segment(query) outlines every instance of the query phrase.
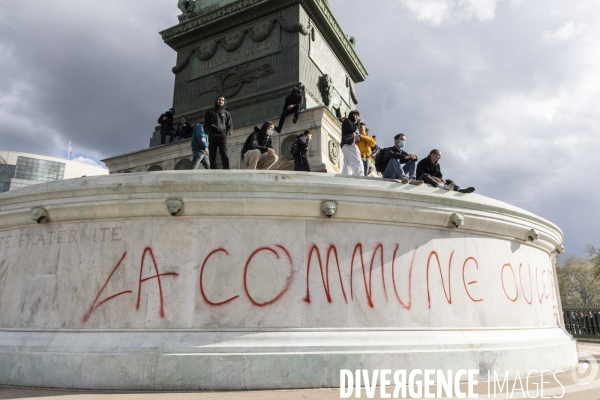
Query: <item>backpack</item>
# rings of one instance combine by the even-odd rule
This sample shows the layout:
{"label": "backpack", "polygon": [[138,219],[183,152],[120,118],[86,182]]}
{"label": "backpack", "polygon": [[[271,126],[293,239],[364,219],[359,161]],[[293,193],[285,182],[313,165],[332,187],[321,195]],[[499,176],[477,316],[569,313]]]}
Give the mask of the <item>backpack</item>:
{"label": "backpack", "polygon": [[377,171],[378,172],[383,173],[387,167],[387,163],[384,162],[385,154],[387,149],[383,148],[385,149],[380,149],[378,153],[376,154],[374,162],[375,162],[375,167]]}
{"label": "backpack", "polygon": [[299,138],[297,137],[292,144],[290,148],[290,151],[291,155],[295,157],[300,151],[299,144]]}

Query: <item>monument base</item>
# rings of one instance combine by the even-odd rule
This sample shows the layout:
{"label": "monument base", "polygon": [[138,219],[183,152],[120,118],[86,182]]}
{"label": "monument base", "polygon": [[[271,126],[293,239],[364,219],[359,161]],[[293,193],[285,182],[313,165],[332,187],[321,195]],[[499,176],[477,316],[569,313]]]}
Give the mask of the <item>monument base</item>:
{"label": "monument base", "polygon": [[324,330],[262,332],[258,330],[221,331],[173,330],[154,331],[88,332],[81,331],[61,332],[0,331],[0,385],[94,389],[159,390],[238,390],[327,388],[340,387],[340,369],[390,370],[453,370],[472,369],[481,371],[478,379],[484,381],[496,371],[502,380],[506,371],[512,376],[524,376],[531,370],[567,370],[578,362],[575,341],[561,328],[541,329],[455,330],[382,330],[364,329],[360,331]]}
{"label": "monument base", "polygon": [[[290,152],[291,145],[297,135],[308,129],[313,132],[313,137],[310,143],[309,154],[309,161],[312,172],[340,173],[342,165],[342,155],[339,144],[341,139],[341,124],[328,108],[321,106],[301,112],[296,124],[292,124],[293,116],[289,115],[281,133],[272,135],[274,149],[280,160],[270,170],[294,170],[294,162]],[[170,143],[102,160],[107,166],[111,174],[121,173],[169,170],[184,170],[190,168],[192,155],[190,138],[177,143]],[[242,149],[246,139],[253,132],[254,126],[262,126],[263,120],[247,126],[234,129],[228,143],[230,163],[230,169],[245,169],[242,159]],[[279,116],[275,116],[270,121],[277,125],[279,121]],[[219,154],[216,163],[221,166]],[[155,131],[155,136],[160,134]]]}
{"label": "monument base", "polygon": [[0,385],[104,389],[180,390],[185,389],[273,389],[339,387],[340,369],[441,370],[479,370],[483,380],[488,372],[524,376],[531,370],[565,370],[578,364],[576,342],[563,330],[553,257],[561,250],[562,234],[555,225],[526,211],[477,194],[467,194],[373,178],[297,172],[199,170],[122,174],[74,179],[36,185],[0,195]]}

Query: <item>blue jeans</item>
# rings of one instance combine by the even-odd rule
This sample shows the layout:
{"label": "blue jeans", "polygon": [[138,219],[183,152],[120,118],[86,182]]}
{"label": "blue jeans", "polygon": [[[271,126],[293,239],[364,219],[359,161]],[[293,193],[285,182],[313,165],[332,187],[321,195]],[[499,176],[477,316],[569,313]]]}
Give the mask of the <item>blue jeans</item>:
{"label": "blue jeans", "polygon": [[192,165],[193,166],[190,168],[194,170],[198,168],[200,163],[202,163],[203,167],[206,169],[210,169],[209,157],[204,153],[206,152],[194,150],[192,149],[193,154]]}
{"label": "blue jeans", "polygon": [[364,170],[364,175],[367,176],[368,174],[370,164],[369,159],[368,157],[367,160],[363,160]]}
{"label": "blue jeans", "polygon": [[401,179],[407,177],[410,179],[415,179],[416,169],[416,162],[412,159],[403,164],[400,163],[400,160],[396,159],[390,159],[386,168],[383,174],[383,178],[390,179]]}

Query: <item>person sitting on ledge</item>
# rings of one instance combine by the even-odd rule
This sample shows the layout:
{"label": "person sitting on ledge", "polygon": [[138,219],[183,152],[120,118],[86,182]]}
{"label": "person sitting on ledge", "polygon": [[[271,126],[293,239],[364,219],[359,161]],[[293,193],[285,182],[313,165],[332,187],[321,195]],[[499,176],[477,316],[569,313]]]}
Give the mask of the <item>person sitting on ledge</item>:
{"label": "person sitting on ledge", "polygon": [[290,95],[286,97],[285,102],[279,123],[279,125],[275,129],[276,133],[281,133],[285,120],[290,114],[294,114],[293,122],[294,124],[297,122],[303,101],[302,93],[305,88],[301,85],[294,86]]}
{"label": "person sitting on ledge", "polygon": [[180,141],[191,137],[192,135],[192,129],[191,125],[187,123],[187,116],[183,115],[181,118],[181,121],[177,128],[176,133],[175,142],[179,142]]}
{"label": "person sitting on ledge", "polygon": [[426,183],[436,187],[448,190],[453,190],[462,193],[471,193],[475,191],[475,188],[469,187],[465,189],[461,189],[456,183],[449,179],[445,180],[441,172],[441,168],[439,161],[442,155],[441,151],[437,149],[433,149],[427,157],[419,162],[417,166],[417,176]]}
{"label": "person sitting on ledge", "polygon": [[242,151],[244,165],[249,169],[268,170],[277,162],[278,158],[273,148],[271,136],[274,131],[274,124],[268,121],[263,123],[262,128],[255,127],[253,132],[249,135],[244,144]]}
{"label": "person sitting on ledge", "polygon": [[193,156],[191,169],[193,170],[198,169],[200,162],[206,170],[210,169],[209,154],[208,145],[209,147],[209,138],[205,131],[202,123],[196,125],[193,131],[192,139],[191,144]]}
{"label": "person sitting on ledge", "polygon": [[416,185],[420,185],[424,181],[416,179],[417,156],[414,154],[410,154],[403,150],[406,143],[406,135],[400,133],[394,137],[395,145],[396,146],[384,149],[383,160],[385,167],[383,174],[383,178],[388,179],[401,179],[404,184],[408,183]]}
{"label": "person sitting on ledge", "polygon": [[159,117],[158,122],[160,126],[161,145],[166,143],[166,136],[170,136],[170,140],[169,143],[173,142],[175,135],[175,131],[173,127],[173,117],[175,112],[175,108],[170,108],[167,112],[163,114]]}
{"label": "person sitting on ledge", "polygon": [[312,137],[312,132],[309,130],[305,130],[304,132],[296,137],[295,141],[292,145],[292,154],[294,158],[294,171],[300,171],[311,172],[310,166],[308,161],[309,143]]}
{"label": "person sitting on ledge", "polygon": [[210,141],[210,161],[211,169],[217,169],[216,156],[217,149],[218,147],[223,169],[230,169],[228,151],[228,137],[232,135],[233,125],[231,115],[225,108],[226,101],[225,97],[221,95],[216,99],[214,107],[208,110],[205,115],[204,122],[204,131],[209,135]]}

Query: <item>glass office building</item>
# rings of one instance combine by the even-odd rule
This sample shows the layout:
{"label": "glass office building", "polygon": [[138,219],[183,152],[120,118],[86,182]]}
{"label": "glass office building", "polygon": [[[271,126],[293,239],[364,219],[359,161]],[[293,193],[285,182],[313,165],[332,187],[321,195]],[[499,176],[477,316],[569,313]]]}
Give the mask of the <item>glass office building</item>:
{"label": "glass office building", "polygon": [[9,191],[12,179],[14,178],[16,167],[15,165],[10,165],[2,163],[0,166],[0,193],[3,192]]}
{"label": "glass office building", "polygon": [[64,178],[65,167],[65,163],[56,162],[52,161],[20,156],[17,159],[16,168],[14,178],[19,179],[46,182],[61,180]]}

